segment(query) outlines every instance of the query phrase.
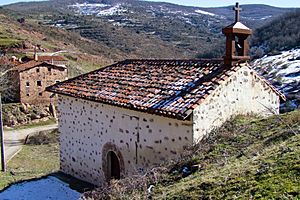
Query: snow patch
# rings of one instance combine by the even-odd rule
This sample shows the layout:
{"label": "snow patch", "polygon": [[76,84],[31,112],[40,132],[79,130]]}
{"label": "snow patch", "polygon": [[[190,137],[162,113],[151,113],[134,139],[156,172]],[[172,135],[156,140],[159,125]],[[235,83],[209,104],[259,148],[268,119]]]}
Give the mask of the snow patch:
{"label": "snow patch", "polygon": [[97,16],[108,16],[117,15],[127,12],[127,9],[122,8],[122,5],[120,4],[118,4],[108,9],[103,10],[98,12]]}
{"label": "snow patch", "polygon": [[81,4],[77,3],[73,5],[69,5],[69,7],[74,7],[78,8],[85,7],[89,7],[93,8],[98,7],[102,8],[112,6],[108,4],[98,4],[94,3],[96,4],[85,3]]}
{"label": "snow patch", "polygon": [[195,10],[195,12],[200,14],[212,16],[216,16],[216,14],[205,11],[201,10]]}
{"label": "snow patch", "polygon": [[78,200],[81,194],[78,192],[69,188],[67,184],[56,178],[51,176],[47,177],[48,178],[32,181],[28,181],[21,183],[13,185],[7,189],[0,193],[0,199],[11,200],[43,200],[67,200],[65,199],[72,200]]}
{"label": "snow patch", "polygon": [[89,15],[106,16],[119,15],[123,13],[127,12],[127,9],[123,8],[121,3],[114,6],[108,4],[90,3],[85,3],[81,4],[77,3],[76,4],[70,5],[68,7],[75,10],[78,13],[85,15]]}
{"label": "snow patch", "polygon": [[264,20],[272,17],[272,15],[267,16],[263,17],[262,16],[261,20]]}

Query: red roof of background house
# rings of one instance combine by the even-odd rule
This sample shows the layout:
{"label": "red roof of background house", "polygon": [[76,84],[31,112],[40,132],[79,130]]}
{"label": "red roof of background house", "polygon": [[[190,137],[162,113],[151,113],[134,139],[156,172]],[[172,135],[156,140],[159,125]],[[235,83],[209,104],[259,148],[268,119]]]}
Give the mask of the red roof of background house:
{"label": "red roof of background house", "polygon": [[17,67],[15,67],[10,70],[15,70],[19,72],[21,72],[35,67],[43,65],[48,66],[54,67],[57,68],[65,69],[65,67],[53,65],[48,63],[37,61],[32,60],[32,61],[27,62],[16,66]]}
{"label": "red roof of background house", "polygon": [[197,106],[224,81],[242,65],[238,64],[230,68],[224,66],[222,60],[127,60],[117,63],[54,85],[47,88],[48,91],[56,93],[103,103],[146,112],[181,119],[185,119],[192,113],[193,109]]}
{"label": "red roof of background house", "polygon": [[[38,61],[45,62],[60,61],[67,61],[64,57],[60,56],[43,56],[38,55]],[[34,60],[34,57],[32,56],[26,56],[21,59],[26,62],[32,60]]]}
{"label": "red roof of background house", "polygon": [[38,61],[45,61],[43,62],[49,61],[53,61],[51,60],[56,61],[66,61],[66,59],[64,57],[60,56],[38,56]]}

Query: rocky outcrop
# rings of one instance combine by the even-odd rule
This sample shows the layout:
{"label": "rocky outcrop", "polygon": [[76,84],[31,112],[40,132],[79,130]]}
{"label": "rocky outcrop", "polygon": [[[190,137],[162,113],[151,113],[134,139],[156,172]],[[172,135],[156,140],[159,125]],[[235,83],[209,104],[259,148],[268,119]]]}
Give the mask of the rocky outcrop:
{"label": "rocky outcrop", "polygon": [[26,104],[15,103],[11,104],[4,104],[3,107],[3,125],[9,127],[13,127],[21,125],[24,125],[32,123],[36,123],[40,121],[46,121],[54,117],[52,112],[50,111],[53,109],[49,109],[49,105],[34,105]]}

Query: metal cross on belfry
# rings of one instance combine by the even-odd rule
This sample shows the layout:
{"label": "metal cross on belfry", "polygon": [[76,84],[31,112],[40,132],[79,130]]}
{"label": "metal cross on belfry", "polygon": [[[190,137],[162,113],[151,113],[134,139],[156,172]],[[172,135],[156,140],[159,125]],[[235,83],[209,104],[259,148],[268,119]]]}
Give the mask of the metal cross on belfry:
{"label": "metal cross on belfry", "polygon": [[233,9],[235,12],[235,21],[238,22],[240,21],[240,12],[242,9],[240,7],[238,2],[237,2],[235,7],[233,7]]}

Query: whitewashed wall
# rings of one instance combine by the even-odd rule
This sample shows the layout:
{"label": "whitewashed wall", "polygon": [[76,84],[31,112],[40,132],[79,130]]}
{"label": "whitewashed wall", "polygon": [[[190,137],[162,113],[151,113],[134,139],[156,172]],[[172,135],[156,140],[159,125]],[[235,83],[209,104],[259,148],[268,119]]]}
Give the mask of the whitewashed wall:
{"label": "whitewashed wall", "polygon": [[121,108],[108,105],[60,95],[58,104],[59,118],[61,169],[64,172],[80,179],[99,185],[105,181],[105,158],[103,162],[103,152],[107,152],[110,148],[121,155],[118,155],[122,161],[123,175],[130,175],[167,159],[178,156],[186,146],[190,145],[200,140],[204,135],[208,133],[214,128],[219,126],[232,116],[239,114],[247,114],[251,113],[265,116],[271,114],[267,108],[270,108],[279,113],[279,98],[256,74],[256,73],[247,67],[242,67],[227,80],[216,89],[203,103],[194,110],[191,121],[182,121]]}
{"label": "whitewashed wall", "polygon": [[105,180],[102,158],[103,146],[109,142],[117,147],[123,158],[125,171],[124,175],[129,175],[150,166],[157,164],[166,159],[173,157],[178,156],[185,146],[191,145],[193,141],[192,130],[192,121],[181,121],[177,120],[130,110],[70,97],[59,95],[59,101],[58,105],[59,115],[60,146],[61,166],[61,170],[66,173],[83,180],[99,185]]}
{"label": "whitewashed wall", "polygon": [[199,106],[193,111],[193,119],[194,123],[193,125],[194,141],[196,142],[202,139],[204,135],[209,133],[213,128],[221,126],[224,122],[234,116],[241,114],[245,115],[248,114],[253,114],[263,116],[272,115],[273,113],[268,109],[272,109],[275,113],[279,113],[279,109],[280,101],[278,95],[259,78],[254,71],[245,66],[236,72],[227,80],[222,84]]}

